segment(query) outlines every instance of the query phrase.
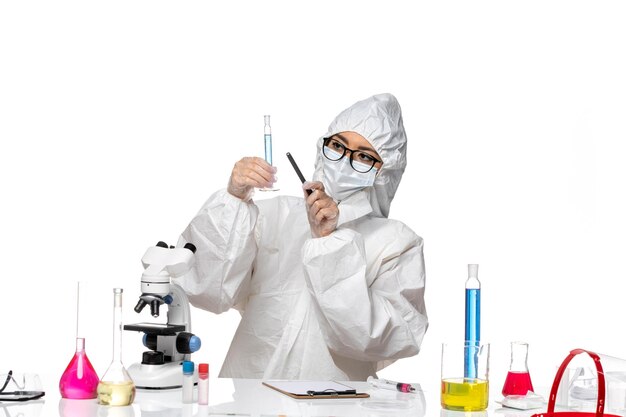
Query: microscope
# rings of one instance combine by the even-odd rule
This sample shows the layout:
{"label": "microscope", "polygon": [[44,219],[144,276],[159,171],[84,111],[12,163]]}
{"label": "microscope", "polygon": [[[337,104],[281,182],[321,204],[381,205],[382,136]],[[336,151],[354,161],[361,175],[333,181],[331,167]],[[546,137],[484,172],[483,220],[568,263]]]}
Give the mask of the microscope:
{"label": "microscope", "polygon": [[149,247],[142,259],[144,270],[141,279],[141,289],[142,293],[134,310],[139,314],[148,304],[153,318],[159,317],[160,308],[163,304],[167,306],[167,323],[141,323],[124,325],[124,330],[144,332],[143,343],[150,350],[143,352],[142,361],[131,365],[128,371],[137,388],[152,389],[170,389],[182,387],[183,379],[182,362],[190,359],[191,354],[201,347],[201,340],[191,332],[191,320],[189,302],[184,290],[178,285],[171,282],[171,278],[181,277],[190,270],[194,263],[195,246],[189,242],[182,248],[176,248],[160,241],[155,247]]}

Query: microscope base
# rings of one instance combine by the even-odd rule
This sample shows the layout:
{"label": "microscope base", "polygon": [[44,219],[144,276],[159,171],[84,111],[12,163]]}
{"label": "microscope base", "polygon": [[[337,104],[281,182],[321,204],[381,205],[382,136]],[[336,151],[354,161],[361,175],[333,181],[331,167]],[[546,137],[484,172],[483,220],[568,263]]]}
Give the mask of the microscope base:
{"label": "microscope base", "polygon": [[[143,389],[152,389],[159,390],[182,388],[183,379],[182,366],[181,362],[170,362],[162,365],[149,365],[138,363],[134,363],[128,368],[128,372],[135,384],[136,388]],[[197,384],[197,372],[194,372],[194,384]]]}

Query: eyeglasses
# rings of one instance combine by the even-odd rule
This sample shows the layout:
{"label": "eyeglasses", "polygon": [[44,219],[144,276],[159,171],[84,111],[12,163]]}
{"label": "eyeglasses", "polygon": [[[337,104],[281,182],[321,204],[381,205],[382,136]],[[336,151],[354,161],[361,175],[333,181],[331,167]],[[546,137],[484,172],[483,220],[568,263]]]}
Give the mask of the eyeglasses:
{"label": "eyeglasses", "polygon": [[344,144],[337,140],[332,138],[324,138],[323,155],[328,159],[332,161],[340,161],[346,154],[346,152],[350,152],[350,166],[356,171],[362,173],[367,173],[373,168],[376,163],[381,163],[383,162],[366,152],[358,150],[354,150],[347,148]]}
{"label": "eyeglasses", "polygon": [[[9,370],[5,379],[3,374],[0,378],[0,402],[7,401],[26,401],[43,397],[46,393],[44,391],[36,390],[27,390],[27,386],[26,375],[22,375],[22,382],[20,383],[18,378],[14,377],[12,370]],[[5,392],[5,390],[12,380],[14,384],[18,391]],[[34,385],[31,389],[37,389],[40,385],[39,377],[35,375],[36,382],[31,381],[30,385]]]}

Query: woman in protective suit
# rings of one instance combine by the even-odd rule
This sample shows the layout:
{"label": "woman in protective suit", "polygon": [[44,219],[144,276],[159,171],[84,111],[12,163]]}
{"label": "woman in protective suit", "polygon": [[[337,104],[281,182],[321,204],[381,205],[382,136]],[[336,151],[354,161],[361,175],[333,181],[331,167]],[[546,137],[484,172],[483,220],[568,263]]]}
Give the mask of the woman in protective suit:
{"label": "woman in protective suit", "polygon": [[390,206],[406,165],[406,139],[400,106],[391,94],[380,94],[356,103],[338,115],[318,143],[314,179],[303,185],[304,198],[285,196],[254,202],[252,196],[255,187],[271,187],[276,170],[259,157],[245,158],[235,163],[227,189],[213,194],[182,234],[179,245],[190,241],[197,247],[195,268],[177,282],[185,289],[193,306],[217,313],[236,307],[242,316],[219,377],[342,380],[363,380],[398,359],[417,354],[428,324],[424,301],[425,276],[421,238],[403,223],[387,218]]}

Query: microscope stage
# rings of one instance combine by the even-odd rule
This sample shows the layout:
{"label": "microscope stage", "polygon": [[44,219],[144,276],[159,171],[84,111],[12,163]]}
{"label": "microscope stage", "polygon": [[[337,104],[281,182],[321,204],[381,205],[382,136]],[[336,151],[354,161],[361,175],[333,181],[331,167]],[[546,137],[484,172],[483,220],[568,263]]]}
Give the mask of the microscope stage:
{"label": "microscope stage", "polygon": [[148,334],[163,335],[174,335],[179,332],[185,331],[185,325],[176,325],[156,323],[138,323],[134,324],[124,325],[124,330],[138,331],[143,332]]}

